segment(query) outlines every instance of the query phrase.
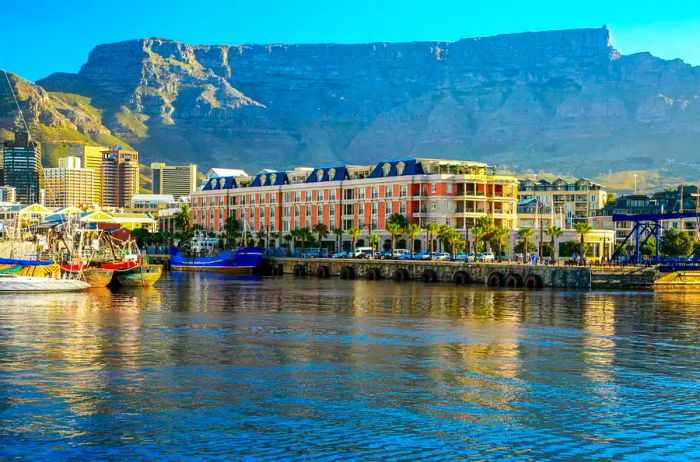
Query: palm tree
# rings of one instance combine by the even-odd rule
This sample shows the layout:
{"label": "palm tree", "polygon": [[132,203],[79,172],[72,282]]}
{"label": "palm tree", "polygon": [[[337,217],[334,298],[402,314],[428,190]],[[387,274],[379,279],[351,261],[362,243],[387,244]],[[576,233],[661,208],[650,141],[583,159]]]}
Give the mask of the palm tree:
{"label": "palm tree", "polygon": [[344,233],[343,229],[341,228],[334,228],[332,232],[336,237],[336,250],[339,252],[342,246],[342,237]]}
{"label": "palm tree", "polygon": [[309,228],[307,227],[298,228],[299,238],[302,242],[302,252],[304,252],[306,248],[306,243],[311,240],[313,239],[313,234]]}
{"label": "palm tree", "polygon": [[292,243],[296,251],[296,242],[301,239],[300,230],[300,228],[295,228],[290,231],[290,234],[292,238]]}
{"label": "palm tree", "polygon": [[430,259],[432,259],[433,253],[433,239],[435,234],[438,230],[439,226],[438,223],[430,222],[426,224],[425,228],[427,236],[426,236],[428,243]]}
{"label": "palm tree", "polygon": [[437,236],[438,234],[438,239],[440,243],[440,251],[444,251],[445,244],[447,243],[451,232],[453,229],[447,224],[442,224],[438,226]]}
{"label": "palm tree", "polygon": [[506,237],[510,235],[510,231],[507,227],[499,226],[493,229],[491,233],[492,239],[496,244],[498,251],[499,260],[507,244]]}
{"label": "palm tree", "polygon": [[379,243],[380,239],[380,238],[379,234],[374,233],[370,233],[367,237],[368,237],[368,241],[373,250],[373,253],[377,248],[377,244]]}
{"label": "palm tree", "polygon": [[574,224],[574,228],[580,236],[580,254],[582,259],[586,258],[585,257],[585,235],[589,233],[593,230],[592,226],[587,222],[578,222]]}
{"label": "palm tree", "polygon": [[232,215],[227,217],[224,223],[224,229],[227,242],[228,243],[234,239],[234,235],[240,231],[240,222]]}
{"label": "palm tree", "polygon": [[290,244],[294,237],[291,233],[283,235],[283,239],[286,241],[287,247],[287,255],[289,255],[289,253],[291,250],[291,246]]}
{"label": "palm tree", "polygon": [[320,256],[322,248],[322,240],[328,236],[329,231],[327,225],[323,223],[318,223],[313,226],[312,230],[314,234],[318,237],[319,255]]}
{"label": "palm tree", "polygon": [[405,232],[408,236],[410,240],[410,247],[411,259],[413,259],[414,253],[414,245],[416,236],[423,232],[423,228],[416,224],[410,224],[406,227]]}
{"label": "palm tree", "polygon": [[179,211],[174,215],[175,223],[176,227],[182,231],[185,235],[189,233],[192,228],[192,215],[190,209],[190,204],[186,203],[183,203]]}
{"label": "palm tree", "polygon": [[555,257],[556,253],[556,249],[555,244],[556,239],[563,235],[563,231],[560,227],[551,225],[547,227],[543,232],[550,237],[551,241],[551,252],[552,252],[551,256],[553,261],[556,261]]}
{"label": "palm tree", "polygon": [[404,228],[408,226],[408,222],[407,218],[403,215],[397,213],[393,213],[388,217],[386,222],[388,227],[389,224],[394,224],[398,225],[402,228]]}
{"label": "palm tree", "polygon": [[452,230],[448,233],[447,237],[447,241],[450,243],[451,247],[451,255],[453,260],[456,254],[456,250],[458,246],[462,241],[460,234],[456,230]]}
{"label": "palm tree", "polygon": [[358,239],[362,233],[361,229],[357,227],[353,227],[348,230],[348,234],[351,236],[352,240],[352,254],[353,258],[355,255],[357,238]]}
{"label": "palm tree", "polygon": [[396,223],[387,223],[386,228],[391,236],[391,246],[392,256],[395,249],[395,242],[396,238],[401,236],[403,233],[403,228],[400,224]]}
{"label": "palm tree", "polygon": [[535,232],[534,229],[525,227],[518,230],[518,236],[522,239],[524,243],[523,252],[523,259],[525,262],[525,256],[528,252],[528,242],[530,238],[534,236]]}
{"label": "palm tree", "polygon": [[473,237],[474,245],[473,253],[476,255],[479,251],[479,244],[482,238],[486,232],[486,228],[482,226],[477,224],[471,228],[471,232]]}
{"label": "palm tree", "polygon": [[270,231],[268,234],[270,241],[271,239],[275,247],[277,247],[277,240],[279,239],[280,235],[280,233],[275,231]]}
{"label": "palm tree", "polygon": [[267,232],[264,228],[261,228],[260,230],[256,232],[256,238],[258,242],[259,246],[261,241],[262,243],[262,247],[267,248],[266,244]]}

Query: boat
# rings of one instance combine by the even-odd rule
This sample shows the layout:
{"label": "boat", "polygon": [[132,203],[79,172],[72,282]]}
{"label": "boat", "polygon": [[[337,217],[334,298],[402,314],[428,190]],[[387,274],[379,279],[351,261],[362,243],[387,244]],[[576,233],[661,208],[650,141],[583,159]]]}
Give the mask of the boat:
{"label": "boat", "polygon": [[100,287],[106,287],[111,281],[115,270],[102,268],[98,266],[96,266],[61,264],[61,271],[75,276],[76,277],[81,278],[93,288]]}
{"label": "boat", "polygon": [[74,278],[57,278],[47,277],[25,276],[9,273],[0,273],[0,292],[59,292],[74,291],[87,289],[91,286],[87,282]]}
{"label": "boat", "polygon": [[114,273],[119,284],[126,287],[149,287],[154,285],[160,278],[162,274],[163,265],[147,264],[144,264],[128,269],[117,271]]}
{"label": "boat", "polygon": [[244,248],[234,251],[220,251],[215,254],[208,256],[185,256],[178,248],[173,246],[170,252],[170,263],[172,271],[201,271],[224,272],[235,274],[251,274],[256,267],[260,264],[264,256],[264,249],[253,247]]}

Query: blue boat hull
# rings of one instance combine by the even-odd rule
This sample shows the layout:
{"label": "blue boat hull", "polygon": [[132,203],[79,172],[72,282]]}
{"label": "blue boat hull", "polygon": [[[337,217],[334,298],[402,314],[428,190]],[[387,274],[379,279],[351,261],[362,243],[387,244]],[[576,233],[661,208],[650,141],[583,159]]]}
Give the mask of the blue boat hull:
{"label": "blue boat hull", "polygon": [[203,257],[188,257],[184,255],[176,247],[172,247],[170,254],[170,265],[172,270],[177,271],[202,271],[225,272],[236,274],[251,274],[256,267],[261,263],[264,256],[264,249],[260,248],[243,248],[236,251],[222,251],[215,255]]}

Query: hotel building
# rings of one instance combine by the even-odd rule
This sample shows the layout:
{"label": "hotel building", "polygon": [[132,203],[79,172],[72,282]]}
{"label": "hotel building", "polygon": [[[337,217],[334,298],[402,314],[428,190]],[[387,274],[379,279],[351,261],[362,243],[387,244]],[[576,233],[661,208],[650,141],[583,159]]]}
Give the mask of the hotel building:
{"label": "hotel building", "polygon": [[139,193],[140,185],[138,155],[137,151],[126,150],[118,148],[102,151],[101,176],[102,183],[101,188],[102,206],[120,208],[126,206],[135,194]]}
{"label": "hotel building", "polygon": [[69,155],[81,158],[82,160],[82,167],[86,169],[90,169],[94,171],[93,179],[93,202],[98,205],[101,205],[102,197],[102,153],[109,149],[105,147],[99,146],[74,145],[69,148]]}
{"label": "hotel building", "polygon": [[[349,238],[347,231],[355,226],[363,230],[363,239],[370,232],[377,233],[385,239],[390,239],[386,229],[386,218],[395,213],[403,215],[411,222],[424,226],[430,222],[449,225],[466,233],[479,217],[492,216],[495,225],[513,228],[516,224],[517,178],[497,175],[494,168],[478,162],[418,158],[383,162],[368,166],[347,165],[317,168],[297,168],[291,171],[263,170],[254,176],[210,178],[201,189],[191,194],[193,222],[215,233],[224,232],[225,219],[230,216],[247,224],[247,229],[253,231],[262,230],[277,231],[284,235],[295,229],[323,223],[330,229],[343,229],[345,241]],[[420,249],[423,236],[418,236],[416,250]],[[329,234],[328,244],[334,241],[335,236]]]}
{"label": "hotel building", "polygon": [[161,194],[172,195],[176,199],[183,196],[187,196],[197,188],[197,166],[192,164],[187,166],[169,166],[164,163],[151,163],[151,172],[152,194]]}
{"label": "hotel building", "polygon": [[13,141],[7,141],[3,142],[2,161],[2,177],[3,185],[14,187],[17,201],[24,204],[29,204],[39,202],[42,176],[41,148],[39,143],[32,140],[28,132],[17,131]]}
{"label": "hotel building", "polygon": [[545,228],[553,224],[564,229],[571,229],[578,221],[588,221],[600,210],[604,207],[607,199],[607,192],[602,186],[585,178],[581,178],[573,182],[568,182],[560,178],[552,182],[541,180],[537,181],[529,179],[521,180],[518,187],[518,196],[519,200],[518,209],[518,227]]}
{"label": "hotel building", "polygon": [[94,182],[95,172],[91,169],[81,168],[81,160],[79,157],[69,156],[59,159],[59,168],[48,168],[44,169],[46,193],[46,206],[51,208],[55,207],[82,206],[92,206],[94,203]]}

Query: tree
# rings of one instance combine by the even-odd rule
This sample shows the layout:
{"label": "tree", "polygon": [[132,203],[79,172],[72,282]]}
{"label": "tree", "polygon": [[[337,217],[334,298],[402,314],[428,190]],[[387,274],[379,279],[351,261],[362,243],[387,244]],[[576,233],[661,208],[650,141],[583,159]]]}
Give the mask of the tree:
{"label": "tree", "polygon": [[550,237],[550,243],[552,251],[551,256],[553,260],[556,260],[556,240],[563,235],[563,230],[557,226],[552,225],[547,227],[543,232]]}
{"label": "tree", "polygon": [[272,240],[274,248],[275,247],[277,247],[277,240],[279,239],[280,235],[280,233],[275,231],[270,231],[268,234],[270,240]]}
{"label": "tree", "polygon": [[294,237],[291,233],[283,235],[283,238],[286,243],[287,249],[287,255],[289,255],[290,254],[291,246],[290,244]]}
{"label": "tree", "polygon": [[267,231],[263,228],[260,229],[260,230],[256,232],[256,238],[258,242],[258,245],[260,245],[266,248],[267,248],[266,241],[267,235]]}
{"label": "tree", "polygon": [[534,251],[538,247],[533,243],[533,248],[534,249],[530,250],[529,239],[533,237],[535,233],[534,229],[525,227],[518,230],[518,235],[522,242],[521,252],[518,251],[518,246],[516,246],[516,253],[522,253],[523,255],[523,261],[526,261],[526,254]]}
{"label": "tree", "polygon": [[535,242],[520,240],[516,245],[514,249],[515,253],[526,255],[535,252],[537,249],[537,245]]}
{"label": "tree", "polygon": [[447,236],[447,240],[450,244],[451,248],[451,255],[454,260],[454,256],[455,258],[457,248],[461,246],[459,245],[463,242],[459,233],[455,230],[451,230]]}
{"label": "tree", "polygon": [[639,244],[641,245],[640,249],[640,254],[646,257],[650,257],[656,254],[656,239],[651,235],[649,238]]}
{"label": "tree", "polygon": [[375,233],[371,233],[366,237],[368,237],[368,241],[373,250],[373,253],[377,248],[377,244],[379,243],[380,239],[380,235]]}
{"label": "tree", "polygon": [[149,244],[151,240],[151,233],[145,228],[135,228],[130,233],[130,237],[136,241],[138,246],[144,246]]}
{"label": "tree", "polygon": [[313,239],[313,234],[311,230],[307,227],[303,227],[298,229],[298,238],[301,240],[302,244],[302,252],[306,251],[306,246],[307,242]]}
{"label": "tree", "polygon": [[593,228],[588,222],[582,221],[584,222],[578,222],[574,224],[574,228],[580,237],[580,255],[585,257],[586,253],[585,240],[585,235],[591,232]]}
{"label": "tree", "polygon": [[322,249],[322,240],[328,236],[329,232],[328,226],[323,223],[318,223],[313,226],[312,230],[314,234],[318,237],[319,253],[319,257]]}
{"label": "tree", "polygon": [[695,242],[693,250],[693,256],[696,258],[700,258],[700,241],[696,241],[698,242]]}
{"label": "tree", "polygon": [[692,236],[686,231],[679,231],[675,229],[669,229],[664,231],[661,238],[661,250],[664,255],[676,257],[685,256],[689,256],[693,251],[695,242]]}
{"label": "tree", "polygon": [[507,250],[508,244],[507,238],[510,234],[510,231],[507,227],[499,226],[494,228],[491,232],[491,246],[497,248],[497,254],[499,258],[503,255],[503,252]]}
{"label": "tree", "polygon": [[423,232],[423,228],[416,224],[410,224],[405,228],[405,232],[408,236],[410,240],[410,247],[411,259],[414,255],[415,239],[419,234]]}
{"label": "tree", "polygon": [[481,251],[481,241],[483,237],[487,230],[481,225],[476,225],[471,228],[471,232],[473,237],[474,246],[473,253],[475,254]]}
{"label": "tree", "polygon": [[174,215],[175,227],[182,231],[184,235],[189,234],[192,229],[192,216],[189,203],[183,203],[180,208],[180,210]]}
{"label": "tree", "polygon": [[388,226],[392,224],[398,225],[399,227],[403,229],[407,227],[409,223],[408,222],[407,218],[403,215],[396,213],[391,214],[387,219],[387,229],[388,231]]}
{"label": "tree", "polygon": [[609,192],[607,195],[605,205],[606,207],[611,206],[613,206],[617,204],[617,197],[615,193]]}
{"label": "tree", "polygon": [[227,243],[232,242],[240,236],[240,227],[241,229],[240,223],[234,216],[230,215],[226,219],[224,223],[224,227]]}
{"label": "tree", "polygon": [[353,258],[355,255],[357,238],[358,239],[362,233],[361,229],[357,227],[353,227],[348,230],[348,233],[352,239],[352,254]]}
{"label": "tree", "polygon": [[[560,244],[560,253],[559,251],[561,257],[571,257],[575,253],[580,253],[581,248],[580,245],[580,241],[576,240],[570,240]],[[591,248],[586,244],[584,247],[585,253],[584,255],[591,255]]]}
{"label": "tree", "polygon": [[291,234],[293,244],[296,251],[296,242],[299,240],[301,240],[300,229],[301,228],[295,228],[290,231],[290,236]]}
{"label": "tree", "polygon": [[336,250],[340,250],[342,246],[342,237],[344,233],[344,231],[340,228],[334,228],[332,232],[335,236],[336,240]]}
{"label": "tree", "polygon": [[403,227],[395,222],[393,223],[387,223],[386,228],[391,236],[391,246],[392,256],[395,249],[395,242],[396,238],[401,236],[403,233]]}
{"label": "tree", "polygon": [[440,243],[440,248],[442,252],[446,246],[449,242],[450,233],[454,230],[447,224],[439,224],[437,232],[438,239]]}
{"label": "tree", "polygon": [[432,259],[433,253],[433,242],[434,236],[438,229],[439,225],[433,222],[428,222],[425,227],[426,232],[430,258]]}

